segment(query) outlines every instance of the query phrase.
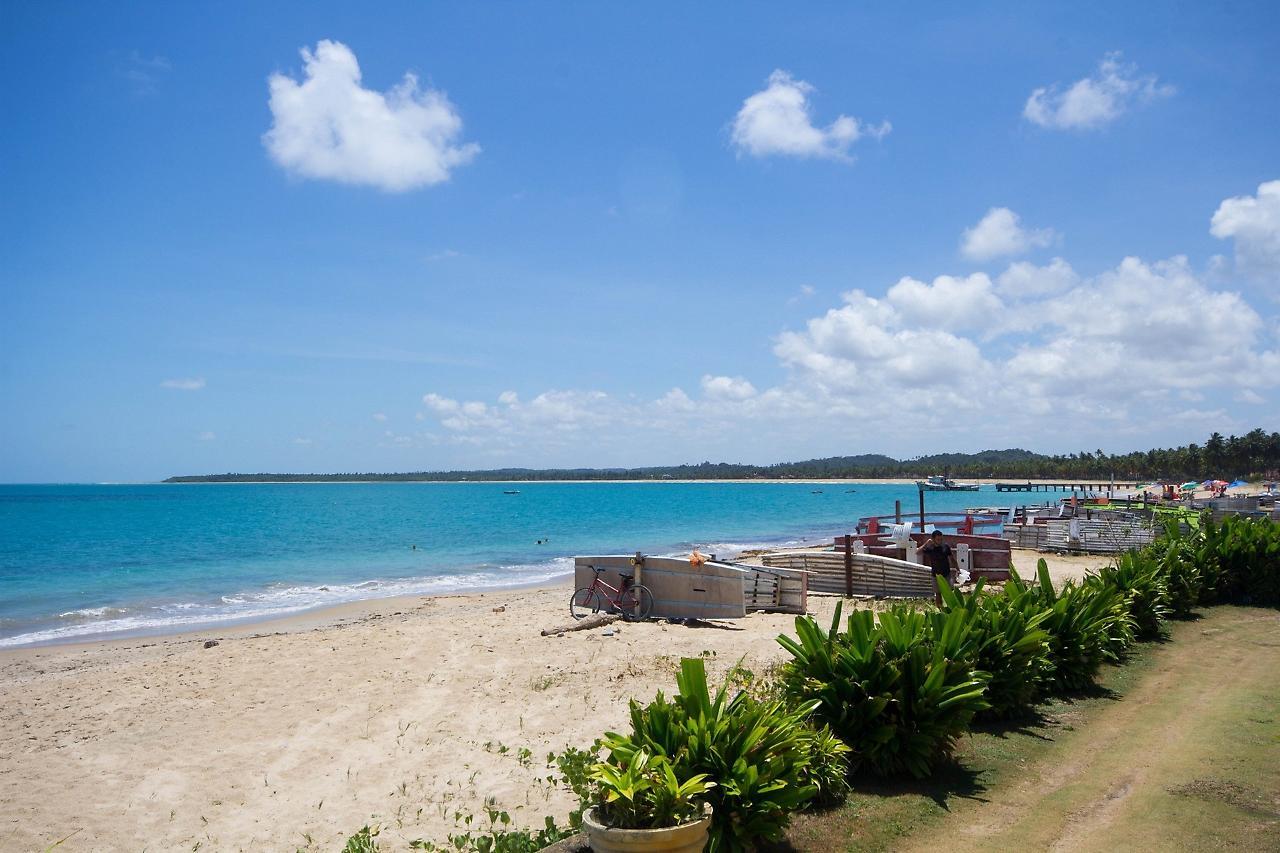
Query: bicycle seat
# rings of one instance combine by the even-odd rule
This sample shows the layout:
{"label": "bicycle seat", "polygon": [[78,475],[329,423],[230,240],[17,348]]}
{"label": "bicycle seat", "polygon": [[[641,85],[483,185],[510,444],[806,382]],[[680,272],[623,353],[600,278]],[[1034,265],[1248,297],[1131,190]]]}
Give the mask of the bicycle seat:
{"label": "bicycle seat", "polygon": [[621,573],[620,571],[619,576],[620,580],[627,581],[625,580],[630,580],[634,578],[634,573]]}

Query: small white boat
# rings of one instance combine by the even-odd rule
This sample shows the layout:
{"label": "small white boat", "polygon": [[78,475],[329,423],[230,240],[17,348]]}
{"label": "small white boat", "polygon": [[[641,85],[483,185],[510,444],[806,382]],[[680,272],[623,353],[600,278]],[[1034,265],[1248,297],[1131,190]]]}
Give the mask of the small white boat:
{"label": "small white boat", "polygon": [[979,491],[979,485],[975,483],[958,483],[944,476],[931,476],[924,480],[915,482],[920,491]]}

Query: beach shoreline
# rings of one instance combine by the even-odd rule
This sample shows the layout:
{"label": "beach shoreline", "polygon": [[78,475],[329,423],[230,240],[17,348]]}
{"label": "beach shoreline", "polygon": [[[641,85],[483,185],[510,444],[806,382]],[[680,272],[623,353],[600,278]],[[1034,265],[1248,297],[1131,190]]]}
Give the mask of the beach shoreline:
{"label": "beach shoreline", "polygon": [[[422,838],[441,842],[454,827],[453,812],[481,814],[489,798],[520,826],[540,826],[546,814],[562,821],[574,803],[567,793],[547,784],[546,756],[570,746],[587,748],[602,732],[626,726],[628,700],[672,691],[680,657],[702,657],[717,681],[737,662],[764,674],[786,657],[775,637],[794,631],[792,615],[753,612],[744,619],[689,625],[653,621],[545,637],[539,631],[568,623],[571,580],[529,588],[365,601],[247,626],[147,638],[7,649],[0,656],[0,778],[0,840],[16,849],[41,849],[74,832],[66,850],[140,849],[333,850],[364,824],[378,825],[391,845]],[[1077,576],[1104,560],[1049,556],[1055,577]],[[808,608],[820,622],[829,619],[837,597],[813,595]],[[1028,574],[1041,554],[1018,551],[1014,563]]]}

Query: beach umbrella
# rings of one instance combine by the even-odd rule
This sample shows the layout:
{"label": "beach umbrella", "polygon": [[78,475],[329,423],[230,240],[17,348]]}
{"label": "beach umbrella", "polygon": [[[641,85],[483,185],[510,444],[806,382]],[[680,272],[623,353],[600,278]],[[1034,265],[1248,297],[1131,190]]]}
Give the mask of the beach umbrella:
{"label": "beach umbrella", "polygon": [[1235,480],[1229,484],[1228,488],[1238,488],[1247,485],[1245,481],[1241,480]]}
{"label": "beach umbrella", "polygon": [[1198,488],[1201,488],[1201,484],[1193,481],[1192,482],[1188,482],[1181,485],[1179,489],[1186,490],[1194,490]]}

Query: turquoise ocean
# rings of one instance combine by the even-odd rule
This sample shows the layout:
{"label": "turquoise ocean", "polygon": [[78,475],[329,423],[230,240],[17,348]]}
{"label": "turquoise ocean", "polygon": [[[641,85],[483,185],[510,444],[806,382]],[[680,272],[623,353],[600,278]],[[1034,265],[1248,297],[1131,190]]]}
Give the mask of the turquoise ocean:
{"label": "turquoise ocean", "polygon": [[[171,632],[286,615],[321,606],[396,595],[478,591],[542,582],[571,573],[574,554],[686,552],[693,547],[730,559],[745,549],[820,541],[850,530],[860,516],[892,513],[897,499],[908,513],[918,508],[915,486],[824,483],[575,483],[396,483],[141,485],[0,485],[0,647]],[[955,511],[997,499],[989,487],[978,493],[929,493],[928,511]]]}

